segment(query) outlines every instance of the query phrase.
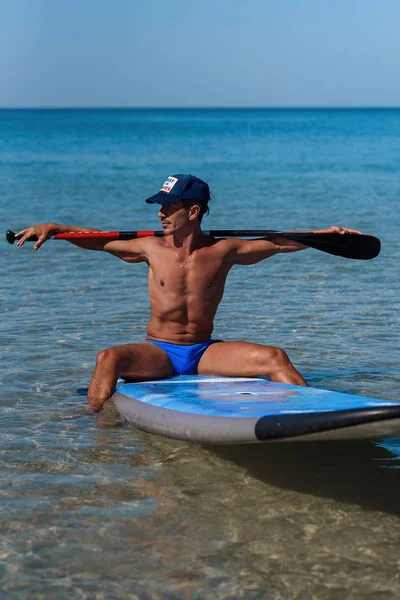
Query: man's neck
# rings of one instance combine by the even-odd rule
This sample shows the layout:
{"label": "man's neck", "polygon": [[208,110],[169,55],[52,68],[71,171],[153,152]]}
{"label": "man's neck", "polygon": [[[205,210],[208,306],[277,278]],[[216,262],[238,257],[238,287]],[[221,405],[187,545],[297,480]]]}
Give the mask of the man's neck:
{"label": "man's neck", "polygon": [[172,240],[172,245],[176,248],[184,248],[191,252],[195,249],[201,247],[204,243],[205,235],[202,231],[200,225],[198,225],[189,231],[181,232],[177,232],[171,236]]}

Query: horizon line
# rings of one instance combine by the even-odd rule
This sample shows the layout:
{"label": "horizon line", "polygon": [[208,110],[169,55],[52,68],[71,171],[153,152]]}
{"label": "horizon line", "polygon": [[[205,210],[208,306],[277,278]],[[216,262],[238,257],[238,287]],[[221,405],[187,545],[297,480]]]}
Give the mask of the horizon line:
{"label": "horizon line", "polygon": [[355,106],[348,106],[344,105],[336,106],[312,106],[314,105],[306,106],[233,106],[130,106],[125,106],[25,106],[20,106],[12,107],[8,106],[0,107],[0,110],[8,111],[15,110],[29,110],[34,111],[55,110],[53,111],[62,110],[396,110],[400,109],[400,105],[381,106],[379,105]]}

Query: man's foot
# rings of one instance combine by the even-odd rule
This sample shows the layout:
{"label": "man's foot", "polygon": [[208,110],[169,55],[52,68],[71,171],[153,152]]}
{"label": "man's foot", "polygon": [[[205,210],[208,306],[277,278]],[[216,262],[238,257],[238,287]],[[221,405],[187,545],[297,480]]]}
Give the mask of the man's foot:
{"label": "man's foot", "polygon": [[90,404],[85,404],[78,412],[71,415],[63,416],[62,419],[65,420],[70,419],[74,419],[85,416],[92,416],[98,414],[101,410],[102,409],[97,407]]}

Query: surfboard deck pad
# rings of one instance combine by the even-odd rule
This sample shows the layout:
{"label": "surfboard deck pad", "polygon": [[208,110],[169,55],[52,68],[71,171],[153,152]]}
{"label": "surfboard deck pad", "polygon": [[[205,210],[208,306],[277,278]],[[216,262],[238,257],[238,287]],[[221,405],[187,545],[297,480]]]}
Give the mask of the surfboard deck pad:
{"label": "surfboard deck pad", "polygon": [[243,378],[191,375],[151,381],[130,383],[120,381],[112,399],[118,411],[129,423],[142,430],[173,438],[206,443],[225,443],[232,444],[279,441],[307,441],[328,439],[379,438],[400,435],[400,403],[313,388],[274,383],[262,378]]}

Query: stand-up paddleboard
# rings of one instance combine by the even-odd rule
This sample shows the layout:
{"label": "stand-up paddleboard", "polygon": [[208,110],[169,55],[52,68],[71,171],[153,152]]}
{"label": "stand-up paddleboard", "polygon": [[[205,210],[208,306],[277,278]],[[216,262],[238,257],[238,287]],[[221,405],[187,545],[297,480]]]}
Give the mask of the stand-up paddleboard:
{"label": "stand-up paddleboard", "polygon": [[142,430],[173,438],[206,443],[248,443],[252,442],[365,438],[370,439],[400,435],[400,403],[380,400],[313,388],[274,383],[258,378],[234,378],[195,375],[135,383],[122,383],[113,395],[112,399],[119,413],[131,424]]}

